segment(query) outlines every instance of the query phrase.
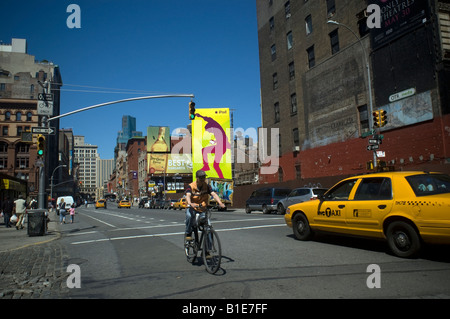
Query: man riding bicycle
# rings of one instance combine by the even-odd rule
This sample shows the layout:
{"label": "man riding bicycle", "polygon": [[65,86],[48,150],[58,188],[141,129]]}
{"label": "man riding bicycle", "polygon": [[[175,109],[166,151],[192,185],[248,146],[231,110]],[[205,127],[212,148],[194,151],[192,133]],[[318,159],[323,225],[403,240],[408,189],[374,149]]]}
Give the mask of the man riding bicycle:
{"label": "man riding bicycle", "polygon": [[196,181],[189,184],[186,188],[186,200],[187,204],[186,213],[186,219],[185,240],[189,241],[192,240],[192,227],[195,222],[196,213],[202,213],[206,212],[208,200],[210,195],[214,198],[221,208],[225,208],[225,205],[221,201],[218,195],[214,192],[212,190],[211,186],[206,183],[206,174],[203,170],[196,171]]}

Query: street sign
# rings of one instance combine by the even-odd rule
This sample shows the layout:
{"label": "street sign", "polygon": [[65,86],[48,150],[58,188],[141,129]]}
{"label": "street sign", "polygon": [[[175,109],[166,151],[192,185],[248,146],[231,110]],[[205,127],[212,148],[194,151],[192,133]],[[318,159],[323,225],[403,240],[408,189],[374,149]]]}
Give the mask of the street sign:
{"label": "street sign", "polygon": [[55,133],[55,128],[53,127],[48,128],[44,127],[32,127],[31,130],[32,133],[35,134],[47,134],[54,135]]}
{"label": "street sign", "polygon": [[369,144],[379,144],[379,140],[377,139],[369,139]]}
{"label": "street sign", "polygon": [[43,100],[38,100],[37,107],[37,114],[40,115],[47,115],[52,116],[53,114],[53,101]]}
{"label": "street sign", "polygon": [[377,144],[373,145],[368,145],[367,148],[368,151],[371,151],[379,149],[379,145]]}
{"label": "street sign", "polygon": [[54,94],[53,96],[53,94],[39,93],[38,96],[38,100],[41,101],[53,101]]}

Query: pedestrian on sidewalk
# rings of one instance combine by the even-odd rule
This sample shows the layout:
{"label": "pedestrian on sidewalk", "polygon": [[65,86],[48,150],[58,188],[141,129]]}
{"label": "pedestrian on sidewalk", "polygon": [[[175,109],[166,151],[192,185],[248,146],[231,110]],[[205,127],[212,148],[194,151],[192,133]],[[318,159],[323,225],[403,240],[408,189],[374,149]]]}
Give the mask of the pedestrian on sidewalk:
{"label": "pedestrian on sidewalk", "polygon": [[72,224],[74,221],[75,209],[75,205],[74,202],[69,210],[71,221]]}
{"label": "pedestrian on sidewalk", "polygon": [[9,196],[2,202],[2,206],[1,208],[3,213],[5,226],[8,228],[11,228],[10,218],[11,218],[13,212],[14,206],[14,204],[10,197]]}
{"label": "pedestrian on sidewalk", "polygon": [[61,224],[65,223],[65,219],[66,213],[64,198],[61,198],[61,202],[59,204],[59,208],[60,224]]}
{"label": "pedestrian on sidewalk", "polygon": [[24,219],[26,212],[26,208],[27,206],[22,194],[20,194],[17,200],[14,201],[15,207],[15,214],[17,215],[18,219],[16,225],[16,229],[19,230],[19,226],[21,230],[22,229],[24,228]]}

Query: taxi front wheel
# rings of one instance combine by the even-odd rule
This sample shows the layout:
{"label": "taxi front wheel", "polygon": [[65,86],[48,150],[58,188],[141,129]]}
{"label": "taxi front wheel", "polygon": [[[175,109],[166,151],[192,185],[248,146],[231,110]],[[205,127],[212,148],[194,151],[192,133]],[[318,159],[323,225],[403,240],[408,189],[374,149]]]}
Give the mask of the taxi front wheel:
{"label": "taxi front wheel", "polygon": [[300,213],[299,213],[294,216],[294,217],[292,221],[293,225],[293,231],[296,238],[296,239],[305,241],[311,239],[313,235],[313,233],[309,225],[309,224],[308,220],[304,214]]}
{"label": "taxi front wheel", "polygon": [[420,250],[421,246],[421,241],[419,236],[417,232],[413,226],[408,223],[401,221],[396,221],[389,224],[387,230],[386,235],[388,243],[390,249],[396,256],[404,258],[411,258],[416,256]]}

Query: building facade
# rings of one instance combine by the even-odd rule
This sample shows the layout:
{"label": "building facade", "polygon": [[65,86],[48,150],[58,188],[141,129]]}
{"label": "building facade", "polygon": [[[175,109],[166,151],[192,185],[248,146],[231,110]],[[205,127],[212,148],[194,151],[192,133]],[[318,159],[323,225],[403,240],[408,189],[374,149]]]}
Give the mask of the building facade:
{"label": "building facade", "polygon": [[[367,172],[367,163],[373,159],[373,152],[367,150],[369,140],[360,136],[371,136],[371,110],[387,110],[388,124],[377,132],[383,138],[376,158],[398,170],[417,169],[431,169],[449,172],[450,165],[450,137],[446,129],[450,125],[448,66],[448,38],[445,34],[449,7],[441,1],[429,1],[433,4],[429,8],[426,2],[396,1],[386,1],[381,4],[382,20],[381,29],[369,29],[366,22],[368,1],[360,0],[293,1],[277,0],[257,0],[257,12],[260,59],[262,126],[269,130],[278,130],[274,141],[265,141],[270,149],[269,154],[279,154],[279,165],[273,174],[260,174],[260,183],[268,183],[312,179],[329,176],[358,174]],[[403,12],[404,17],[396,16],[397,11]],[[374,98],[371,104],[369,91]],[[370,73],[365,66],[369,63]]]}
{"label": "building facade", "polygon": [[[12,44],[0,44],[0,173],[5,174],[28,181],[27,193],[32,197],[36,197],[38,193],[38,171],[36,143],[36,137],[30,134],[32,127],[41,126],[42,115],[38,115],[37,108],[38,94],[45,90],[53,94],[53,115],[58,115],[60,111],[60,94],[59,89],[62,85],[61,73],[58,66],[46,60],[38,62],[35,57],[27,53],[27,43],[25,39],[12,39]],[[44,157],[45,177],[59,165],[58,140],[58,133],[46,136],[46,153]],[[59,128],[59,120],[51,122],[51,126],[58,132]],[[49,179],[45,178],[47,191],[49,188]]]}

